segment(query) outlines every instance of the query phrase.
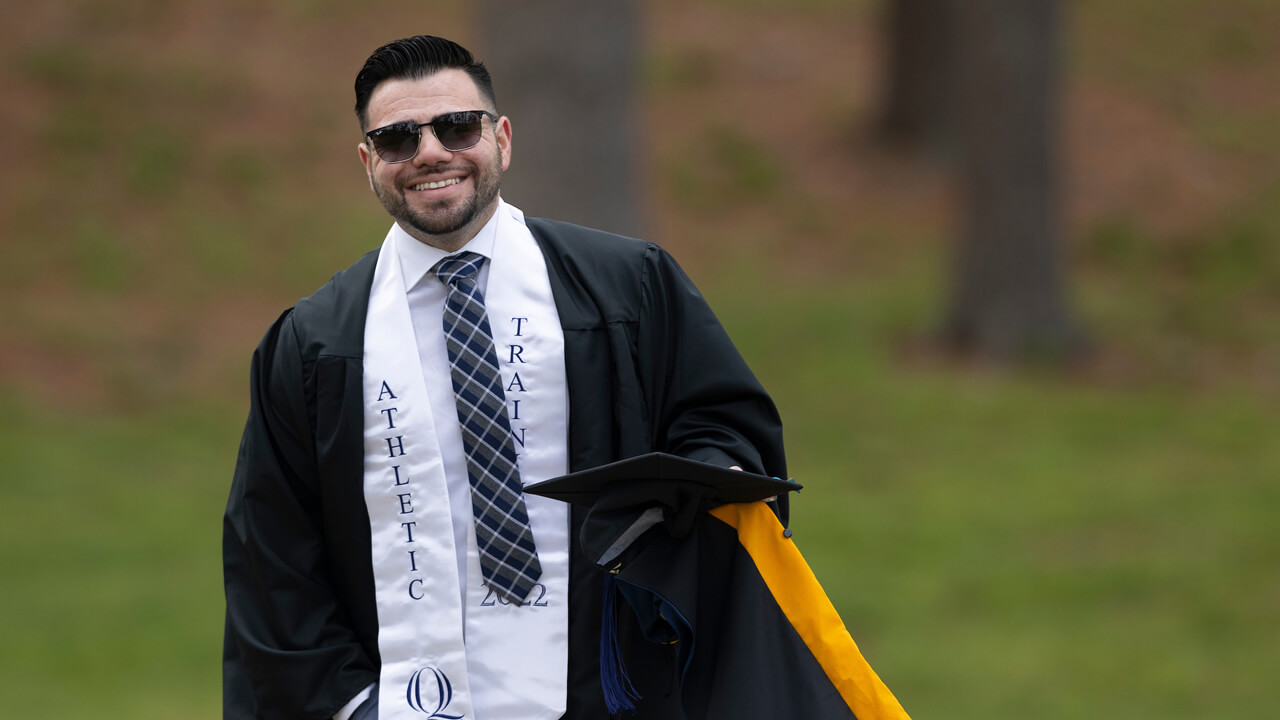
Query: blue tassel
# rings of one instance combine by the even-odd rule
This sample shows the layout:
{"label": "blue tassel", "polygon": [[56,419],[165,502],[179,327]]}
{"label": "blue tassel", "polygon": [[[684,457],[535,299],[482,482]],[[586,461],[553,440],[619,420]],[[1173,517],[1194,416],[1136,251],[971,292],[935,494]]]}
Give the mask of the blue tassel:
{"label": "blue tassel", "polygon": [[625,710],[632,713],[636,710],[635,701],[642,698],[633,686],[626,671],[617,638],[617,595],[614,574],[606,572],[604,581],[601,637],[600,642],[601,682],[606,705],[611,715],[616,715]]}

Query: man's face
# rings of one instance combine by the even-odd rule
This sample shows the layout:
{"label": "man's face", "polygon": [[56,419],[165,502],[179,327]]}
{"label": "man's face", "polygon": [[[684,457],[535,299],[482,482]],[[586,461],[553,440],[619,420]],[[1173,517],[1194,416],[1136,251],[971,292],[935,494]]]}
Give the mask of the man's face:
{"label": "man's face", "polygon": [[[372,189],[386,210],[406,232],[422,242],[451,252],[461,247],[487,222],[496,208],[502,172],[506,170],[510,162],[511,128],[506,116],[495,122],[485,118],[480,143],[463,151],[449,151],[442,146],[429,126],[422,128],[417,152],[408,162],[386,163],[365,142],[357,146]],[[447,112],[492,109],[469,76],[460,69],[446,69],[424,78],[388,80],[380,84],[371,95],[367,111],[369,130],[400,122],[426,123]]]}

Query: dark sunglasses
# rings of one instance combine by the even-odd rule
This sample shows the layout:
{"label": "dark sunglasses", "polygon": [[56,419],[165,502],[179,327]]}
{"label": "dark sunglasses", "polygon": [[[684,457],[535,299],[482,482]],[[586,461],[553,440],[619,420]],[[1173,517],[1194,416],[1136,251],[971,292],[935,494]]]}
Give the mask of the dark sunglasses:
{"label": "dark sunglasses", "polygon": [[451,153],[468,149],[478,144],[482,136],[482,126],[485,116],[497,122],[498,116],[483,110],[471,110],[443,114],[426,123],[400,122],[369,131],[366,136],[373,149],[384,162],[391,163],[405,162],[415,156],[418,150],[423,127],[431,127],[433,133],[442,146]]}

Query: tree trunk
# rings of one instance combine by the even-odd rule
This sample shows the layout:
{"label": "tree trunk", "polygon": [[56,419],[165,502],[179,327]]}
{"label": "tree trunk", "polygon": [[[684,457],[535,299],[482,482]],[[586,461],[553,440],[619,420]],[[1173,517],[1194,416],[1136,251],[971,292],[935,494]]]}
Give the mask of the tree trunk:
{"label": "tree trunk", "polygon": [[1057,129],[1059,76],[1059,3],[1055,0],[964,0],[955,19],[959,46],[957,105],[959,138],[962,226],[956,252],[950,310],[944,325],[944,340],[955,350],[987,357],[1059,359],[1078,349],[1081,339],[1065,298],[1058,199]]}
{"label": "tree trunk", "polygon": [[884,20],[887,50],[884,96],[878,130],[880,136],[892,144],[913,149],[939,150],[949,148],[954,134],[952,113],[953,91],[956,81],[955,63],[957,50],[955,38],[956,0],[891,0],[885,7]]}
{"label": "tree trunk", "polygon": [[480,41],[478,53],[492,72],[500,113],[510,116],[513,127],[512,166],[503,179],[503,196],[530,215],[560,219],[633,236],[643,235],[637,141],[638,103],[636,98],[639,48],[639,3],[635,0],[544,0],[536,3],[513,0],[486,0],[478,2],[473,17]]}

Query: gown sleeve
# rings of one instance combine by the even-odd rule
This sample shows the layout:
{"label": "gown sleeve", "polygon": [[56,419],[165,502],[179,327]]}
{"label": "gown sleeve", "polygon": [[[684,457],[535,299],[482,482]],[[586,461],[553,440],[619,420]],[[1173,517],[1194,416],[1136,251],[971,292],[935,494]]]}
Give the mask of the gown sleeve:
{"label": "gown sleeve", "polygon": [[701,294],[672,257],[658,246],[650,244],[645,262],[637,342],[638,366],[649,404],[649,420],[656,450],[724,466],[738,465],[748,471],[786,478],[781,421],[775,406],[745,362]]}
{"label": "gown sleeve", "polygon": [[251,368],[251,401],[223,523],[224,580],[227,605],[223,665],[225,718],[328,718],[378,677],[374,666],[355,637],[334,592],[323,539],[315,448],[306,391],[306,373],[292,311],[277,320],[254,353]]}

